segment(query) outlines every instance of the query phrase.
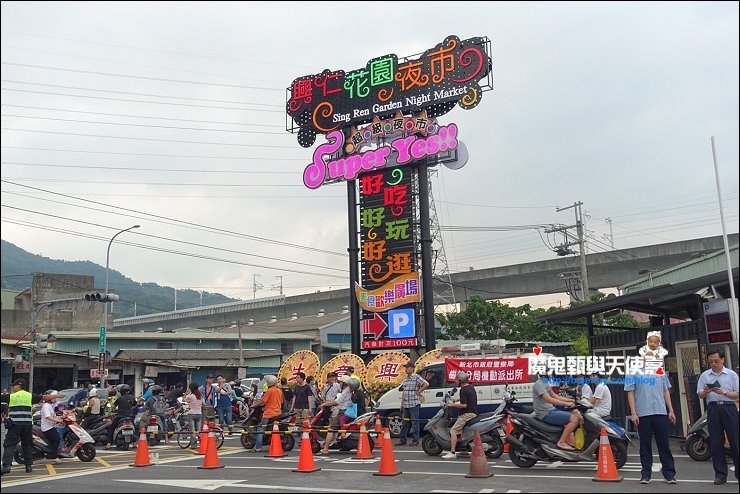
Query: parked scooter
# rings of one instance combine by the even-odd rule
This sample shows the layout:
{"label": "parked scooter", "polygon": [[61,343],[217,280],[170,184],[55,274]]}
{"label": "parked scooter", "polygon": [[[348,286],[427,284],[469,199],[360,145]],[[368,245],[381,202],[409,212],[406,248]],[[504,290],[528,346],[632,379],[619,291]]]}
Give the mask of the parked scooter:
{"label": "parked scooter", "polygon": [[[711,457],[711,449],[709,441],[709,433],[706,411],[693,425],[688,432],[686,441],[681,443],[681,447],[685,449],[687,453],[693,460],[700,461],[708,461]],[[725,441],[725,452],[727,456],[731,455],[729,443]]]}
{"label": "parked scooter", "polygon": [[620,427],[599,417],[588,400],[582,399],[576,401],[576,407],[581,413],[584,420],[585,444],[582,450],[564,450],[557,447],[557,443],[562,435],[563,427],[550,425],[536,418],[534,414],[526,414],[510,411],[510,419],[514,429],[506,438],[510,445],[509,456],[513,463],[522,468],[528,468],[540,461],[552,462],[557,461],[569,462],[592,461],[597,461],[599,452],[600,432],[603,426],[608,434],[614,460],[617,468],[621,468],[627,462],[627,448],[630,442],[624,430]]}
{"label": "parked scooter", "polygon": [[[266,430],[272,430],[274,422],[277,421],[281,436],[282,447],[284,451],[291,451],[295,446],[295,439],[292,434],[295,428],[295,412],[287,412],[270,419],[269,423],[263,428]],[[257,438],[257,433],[256,429],[262,419],[262,415],[264,407],[252,407],[247,417],[242,423],[243,430],[240,439],[242,446],[246,449],[251,449],[255,447]]]}
{"label": "parked scooter", "polygon": [[[70,430],[69,438],[70,444],[69,456],[75,456],[84,462],[90,462],[96,457],[96,451],[93,438],[76,422],[74,411],[65,411],[62,416],[66,425]],[[34,426],[32,430],[33,448],[32,456],[34,461],[42,459],[52,454],[51,447],[45,436],[41,431],[40,427]],[[18,444],[14,452],[14,460],[20,464],[25,464],[22,445]]]}
{"label": "parked scooter", "polygon": [[[374,423],[375,411],[368,411],[348,423],[342,428],[343,432],[338,433],[335,437],[336,441],[329,449],[337,449],[341,451],[349,451],[357,448],[359,442],[361,425],[364,423],[368,434],[368,441],[371,452],[374,448],[374,446],[378,439],[377,434],[374,429]],[[312,419],[309,423],[311,428],[309,435],[313,453],[317,453],[322,447],[325,441],[329,422],[328,418],[331,412],[331,408],[321,407],[319,411]]]}
{"label": "parked scooter", "polygon": [[[480,414],[465,424],[460,438],[456,445],[457,452],[462,453],[471,452],[476,431],[479,432],[484,452],[488,458],[499,458],[503,453],[503,442],[501,437],[506,417],[507,398],[510,407],[513,397],[505,390],[504,399],[495,411]],[[457,392],[459,388],[452,388],[444,396],[440,410],[429,420],[424,428],[429,434],[424,435],[421,446],[425,453],[430,456],[439,456],[443,450],[451,450],[450,430],[455,420],[450,418],[450,410],[447,405],[453,401],[453,397]]]}

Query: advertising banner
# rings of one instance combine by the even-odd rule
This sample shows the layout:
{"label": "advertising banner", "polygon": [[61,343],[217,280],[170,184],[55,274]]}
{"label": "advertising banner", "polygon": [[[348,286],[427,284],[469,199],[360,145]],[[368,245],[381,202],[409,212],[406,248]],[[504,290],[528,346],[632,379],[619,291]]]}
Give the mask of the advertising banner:
{"label": "advertising banner", "polygon": [[447,358],[445,364],[446,378],[448,382],[453,382],[458,371],[468,373],[470,384],[499,384],[530,383],[529,366],[529,358]]}

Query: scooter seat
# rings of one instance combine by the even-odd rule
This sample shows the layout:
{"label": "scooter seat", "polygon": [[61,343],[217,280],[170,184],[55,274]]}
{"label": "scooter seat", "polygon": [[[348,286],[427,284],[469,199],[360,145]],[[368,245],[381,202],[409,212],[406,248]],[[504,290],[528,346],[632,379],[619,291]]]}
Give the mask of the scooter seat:
{"label": "scooter seat", "polygon": [[542,431],[550,433],[555,433],[560,434],[563,430],[563,426],[557,426],[548,424],[537,418],[533,415],[523,414],[518,416],[519,419],[533,426]]}
{"label": "scooter seat", "polygon": [[466,428],[475,424],[485,419],[487,419],[496,415],[494,412],[485,412],[487,413],[480,414],[466,423],[465,426]]}

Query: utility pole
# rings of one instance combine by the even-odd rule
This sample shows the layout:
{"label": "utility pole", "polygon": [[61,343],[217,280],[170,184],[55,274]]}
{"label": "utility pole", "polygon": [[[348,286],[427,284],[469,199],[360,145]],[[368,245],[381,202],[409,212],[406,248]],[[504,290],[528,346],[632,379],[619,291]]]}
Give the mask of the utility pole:
{"label": "utility pole", "polygon": [[283,276],[279,275],[280,276],[276,276],[280,281],[278,288],[281,296],[283,293]]}
{"label": "utility pole", "polygon": [[612,219],[610,218],[605,218],[605,220],[609,225],[609,238],[611,250],[614,250],[613,228],[612,223]]}
{"label": "utility pole", "polygon": [[262,288],[262,284],[258,284],[256,279],[262,275],[257,274],[253,274],[253,299],[256,299],[256,292],[257,290]]}
{"label": "utility pole", "polygon": [[[579,249],[581,269],[581,283],[582,301],[588,301],[590,294],[588,280],[584,235],[583,219],[581,207],[583,203],[579,201],[570,206],[561,208],[556,208],[556,212],[574,208],[576,223],[574,226],[566,226],[549,229],[545,233],[550,233],[558,231],[564,231],[566,242],[558,246],[556,251],[558,255],[566,255],[575,253],[569,247],[574,245],[578,245]],[[577,237],[574,241],[568,241],[569,239],[567,230],[576,227]]]}

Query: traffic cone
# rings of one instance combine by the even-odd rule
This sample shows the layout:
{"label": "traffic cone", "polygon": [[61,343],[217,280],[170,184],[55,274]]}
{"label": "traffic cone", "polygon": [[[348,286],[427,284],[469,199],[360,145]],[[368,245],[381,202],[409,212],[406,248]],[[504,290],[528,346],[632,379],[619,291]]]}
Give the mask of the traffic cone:
{"label": "traffic cone", "polygon": [[273,428],[271,436],[269,451],[265,457],[283,457],[288,455],[283,451],[282,442],[279,427],[276,420],[273,424]]}
{"label": "traffic cone", "polygon": [[303,428],[298,468],[293,470],[293,472],[308,473],[314,472],[320,470],[320,468],[316,468],[313,455],[309,434],[310,426],[307,421],[303,423]]}
{"label": "traffic cone", "polygon": [[203,420],[203,425],[200,436],[200,441],[199,448],[196,454],[201,455],[205,455],[207,450],[208,442],[208,437],[209,429],[207,421]]}
{"label": "traffic cone", "polygon": [[142,467],[151,466],[155,463],[151,463],[149,455],[148,444],[145,427],[141,427],[140,430],[138,443],[137,450],[135,458],[135,463],[129,465],[136,467]]}
{"label": "traffic cone", "polygon": [[375,476],[393,476],[401,474],[402,472],[397,470],[389,429],[385,428],[383,431],[383,444],[379,469],[380,470],[372,474]]}
{"label": "traffic cone", "polygon": [[[509,415],[507,415],[506,420],[505,433],[505,437],[508,437],[514,429]],[[504,440],[504,447],[503,452],[508,454],[510,445],[509,445],[508,441]]]}
{"label": "traffic cone", "polygon": [[364,423],[362,423],[360,428],[358,444],[355,459],[370,459],[374,458],[371,448],[370,448],[368,432]]}
{"label": "traffic cone", "polygon": [[486,456],[483,450],[482,443],[480,436],[480,432],[476,430],[474,438],[470,464],[469,469],[469,473],[464,477],[469,478],[487,478],[493,476],[493,475],[487,462]]}
{"label": "traffic cone", "polygon": [[600,434],[598,462],[596,476],[591,480],[599,482],[619,482],[623,480],[623,476],[619,476],[610,444],[608,435],[605,428],[602,426]]}
{"label": "traffic cone", "polygon": [[375,419],[375,423],[374,427],[376,434],[377,439],[376,444],[376,449],[382,449],[383,443],[384,442],[383,438],[383,434],[382,421],[380,415],[376,413]]}
{"label": "traffic cone", "polygon": [[206,452],[204,458],[203,465],[198,467],[198,469],[212,469],[223,468],[225,465],[220,465],[217,450],[218,450],[213,429],[210,429],[208,433],[207,439],[207,443]]}

